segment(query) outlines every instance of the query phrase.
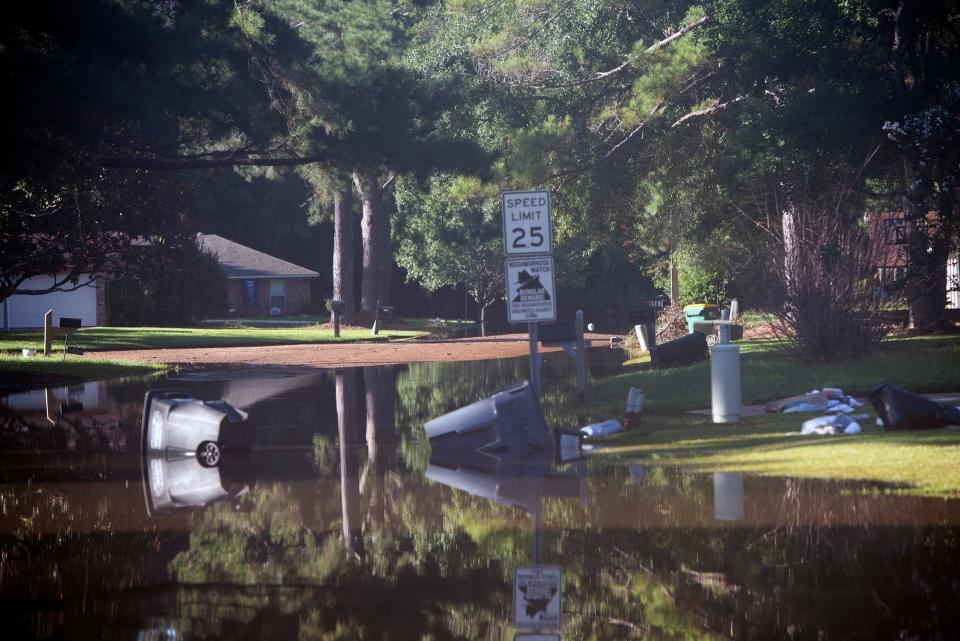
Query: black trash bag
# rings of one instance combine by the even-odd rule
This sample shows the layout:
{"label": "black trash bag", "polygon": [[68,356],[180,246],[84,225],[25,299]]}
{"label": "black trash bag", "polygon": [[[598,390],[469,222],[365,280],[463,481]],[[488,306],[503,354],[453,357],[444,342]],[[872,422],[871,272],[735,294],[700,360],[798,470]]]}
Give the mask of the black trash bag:
{"label": "black trash bag", "polygon": [[873,390],[868,398],[882,420],[885,431],[909,431],[941,428],[953,424],[960,425],[960,411],[955,408],[942,406],[922,396],[892,385],[882,385]]}
{"label": "black trash bag", "polygon": [[692,364],[706,359],[708,355],[708,349],[705,335],[699,332],[696,332],[651,348],[650,353],[652,365],[657,368],[662,368]]}

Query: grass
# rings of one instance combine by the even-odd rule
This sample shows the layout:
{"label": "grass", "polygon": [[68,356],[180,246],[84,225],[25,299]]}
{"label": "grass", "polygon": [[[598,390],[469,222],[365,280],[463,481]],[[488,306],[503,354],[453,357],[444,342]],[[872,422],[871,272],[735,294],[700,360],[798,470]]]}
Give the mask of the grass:
{"label": "grass", "polygon": [[768,325],[776,319],[773,314],[768,312],[757,310],[745,310],[740,313],[740,319],[745,329],[753,328],[759,326]]}
{"label": "grass", "polygon": [[134,361],[121,361],[89,358],[69,355],[65,357],[61,355],[49,357],[37,356],[23,359],[20,355],[0,354],[0,387],[5,393],[29,389],[34,389],[54,384],[61,385],[95,379],[155,374],[170,369],[167,365]]}
{"label": "grass", "polygon": [[[340,338],[333,337],[333,329],[313,327],[242,327],[220,328],[213,327],[187,328],[95,327],[80,330],[71,337],[70,343],[87,351],[153,349],[158,348],[222,347],[256,346],[366,341],[382,341],[400,338],[412,338],[423,335],[423,331],[417,329],[383,330],[375,337],[366,329],[343,329]],[[0,351],[19,351],[24,348],[42,349],[42,331],[6,331],[0,333]],[[64,345],[62,339],[54,342],[54,349],[60,351]]]}
{"label": "grass", "polygon": [[[860,422],[865,434],[854,437],[800,437],[801,422],[813,414],[771,414],[746,419],[735,425],[713,425],[708,417],[690,415],[686,411],[710,407],[709,363],[693,366],[659,371],[635,368],[624,374],[597,382],[591,390],[591,401],[581,410],[598,418],[621,415],[629,386],[642,387],[647,395],[643,422],[638,428],[605,439],[605,451],[624,458],[656,458],[659,463],[684,466],[705,471],[736,471],[765,475],[882,481],[903,484],[905,492],[943,496],[960,496],[960,431],[886,432],[874,425],[875,412],[869,406],[859,409],[871,417]],[[901,338],[884,342],[874,353],[859,359],[833,364],[801,365],[791,362],[776,341],[742,342],[742,383],[744,404],[760,403],[826,386],[843,388],[847,393],[861,395],[886,382],[919,392],[960,392],[960,338]]]}

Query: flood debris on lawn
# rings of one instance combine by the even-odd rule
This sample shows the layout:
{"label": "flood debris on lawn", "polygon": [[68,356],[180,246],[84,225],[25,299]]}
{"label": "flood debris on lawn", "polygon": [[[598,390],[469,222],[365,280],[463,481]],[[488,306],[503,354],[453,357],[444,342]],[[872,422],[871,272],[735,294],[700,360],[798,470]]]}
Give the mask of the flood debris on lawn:
{"label": "flood debris on lawn", "polygon": [[784,413],[807,412],[851,412],[864,404],[850,396],[844,394],[843,390],[836,388],[824,388],[822,389],[815,389],[803,395],[793,396],[767,403],[766,408],[767,412]]}
{"label": "flood debris on lawn", "polygon": [[952,425],[960,425],[960,409],[943,406],[920,395],[892,385],[881,385],[872,391],[868,398],[875,409],[886,431],[905,431],[937,429]]}
{"label": "flood debris on lawn", "polygon": [[600,422],[581,427],[579,431],[586,436],[591,437],[602,436],[617,433],[624,429],[623,425],[619,420],[613,419]]}
{"label": "flood debris on lawn", "polygon": [[848,416],[842,413],[837,414],[822,416],[804,421],[802,426],[801,435],[836,435],[840,434],[849,435],[861,434],[862,429],[858,421],[869,417],[865,415]]}

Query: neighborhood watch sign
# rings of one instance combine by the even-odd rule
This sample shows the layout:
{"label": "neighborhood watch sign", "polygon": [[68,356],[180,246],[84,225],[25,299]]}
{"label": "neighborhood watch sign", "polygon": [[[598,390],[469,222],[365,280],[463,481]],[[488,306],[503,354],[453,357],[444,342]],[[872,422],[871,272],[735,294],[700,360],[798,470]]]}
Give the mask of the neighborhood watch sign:
{"label": "neighborhood watch sign", "polygon": [[507,299],[508,303],[508,320],[512,323],[551,321],[556,320],[555,289],[553,256],[537,256],[539,257],[506,258]]}

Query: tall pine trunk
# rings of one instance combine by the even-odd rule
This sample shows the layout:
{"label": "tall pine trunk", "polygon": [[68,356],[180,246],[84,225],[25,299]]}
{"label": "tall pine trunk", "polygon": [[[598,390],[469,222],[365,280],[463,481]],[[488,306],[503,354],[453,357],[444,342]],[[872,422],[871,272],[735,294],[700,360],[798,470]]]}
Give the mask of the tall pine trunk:
{"label": "tall pine trunk", "polygon": [[357,399],[356,370],[348,368],[336,374],[336,400],[338,419],[341,486],[342,533],[345,544],[361,559],[364,553],[361,518],[359,450],[360,444]]}
{"label": "tall pine trunk", "polygon": [[333,298],[344,302],[346,306],[342,320],[346,323],[353,323],[356,309],[355,298],[354,239],[352,205],[353,207],[353,196],[351,184],[347,183],[339,186],[334,197],[334,236],[333,259]]}
{"label": "tall pine trunk", "polygon": [[354,184],[361,201],[362,209],[361,231],[362,241],[361,308],[364,313],[375,312],[380,293],[380,271],[382,232],[380,228],[380,196],[377,178],[374,173],[353,172]]}
{"label": "tall pine trunk", "polygon": [[379,195],[379,212],[378,235],[379,258],[378,265],[379,298],[382,305],[392,306],[392,275],[393,255],[391,239],[391,220],[390,211],[384,202],[382,190]]}
{"label": "tall pine trunk", "polygon": [[367,414],[366,435],[368,458],[367,468],[364,475],[367,485],[365,492],[369,495],[368,518],[375,530],[380,530],[389,525],[386,486],[386,473],[393,468],[395,463],[397,438],[395,418],[396,406],[396,388],[395,371],[393,366],[366,366],[363,371],[366,390],[366,404]]}

